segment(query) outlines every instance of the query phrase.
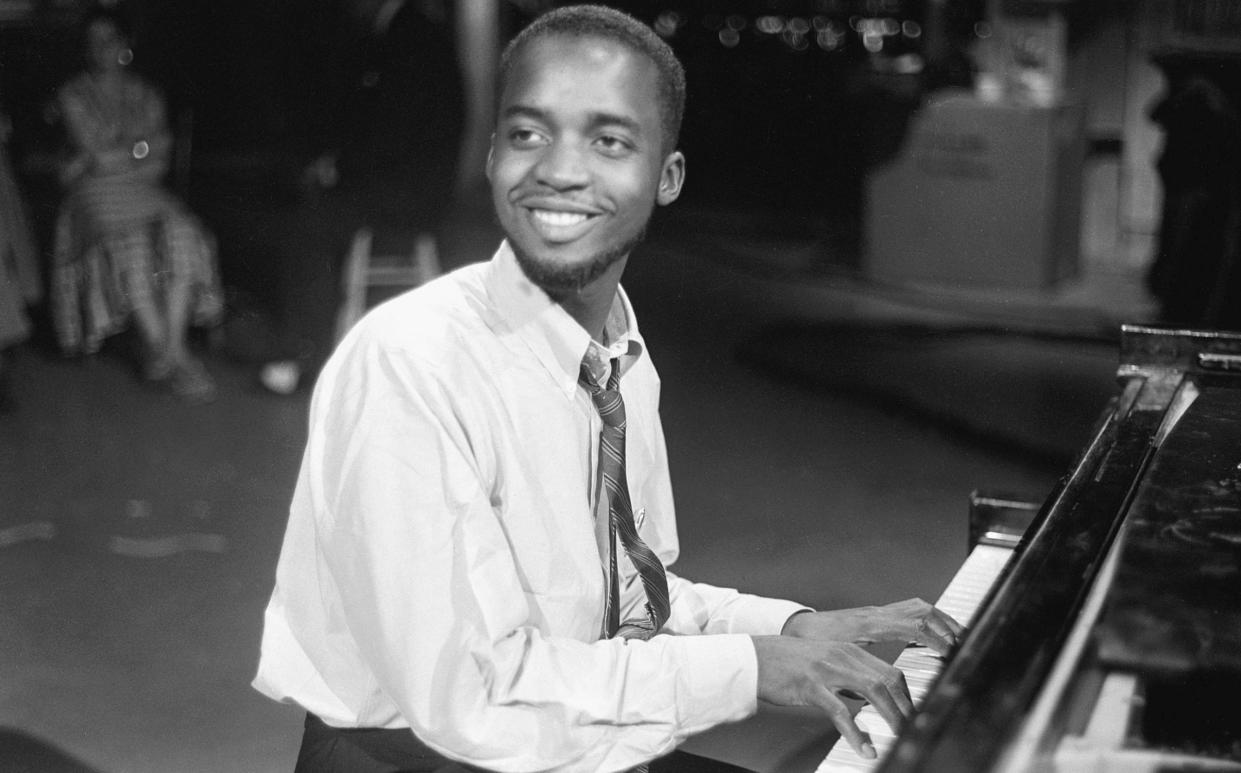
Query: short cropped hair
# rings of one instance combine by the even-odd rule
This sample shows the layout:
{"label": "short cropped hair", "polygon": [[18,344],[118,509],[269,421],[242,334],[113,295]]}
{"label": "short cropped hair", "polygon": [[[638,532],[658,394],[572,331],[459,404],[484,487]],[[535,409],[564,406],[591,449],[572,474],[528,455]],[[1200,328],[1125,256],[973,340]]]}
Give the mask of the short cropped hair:
{"label": "short cropped hair", "polygon": [[572,5],[552,10],[538,17],[509,42],[500,58],[498,99],[502,96],[509,79],[511,67],[518,54],[529,44],[540,39],[557,36],[602,38],[619,44],[650,59],[656,66],[658,74],[657,85],[663,149],[664,154],[676,149],[684,112],[686,90],[684,69],[670,47],[647,25],[621,11],[599,5]]}

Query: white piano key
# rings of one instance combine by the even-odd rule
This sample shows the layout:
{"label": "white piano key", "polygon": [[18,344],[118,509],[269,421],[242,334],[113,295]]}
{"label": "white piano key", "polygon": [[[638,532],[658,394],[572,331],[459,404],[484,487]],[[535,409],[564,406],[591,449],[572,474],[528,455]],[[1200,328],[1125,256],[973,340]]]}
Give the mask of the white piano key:
{"label": "white piano key", "polygon": [[[936,603],[937,607],[967,627],[981,603],[1001,573],[1013,551],[1008,548],[980,544],[971,552]],[[815,773],[833,773],[852,770],[873,771],[896,740],[896,736],[873,707],[867,704],[858,712],[855,719],[864,732],[868,733],[877,753],[876,760],[862,758],[841,738],[817,768]],[[904,673],[916,709],[943,667],[944,660],[927,647],[913,646],[903,651],[893,664]]]}
{"label": "white piano key", "polygon": [[869,707],[864,715],[861,711],[855,719],[861,730],[870,737],[872,743],[878,743],[882,741],[894,739],[895,735],[886,722],[874,709]]}

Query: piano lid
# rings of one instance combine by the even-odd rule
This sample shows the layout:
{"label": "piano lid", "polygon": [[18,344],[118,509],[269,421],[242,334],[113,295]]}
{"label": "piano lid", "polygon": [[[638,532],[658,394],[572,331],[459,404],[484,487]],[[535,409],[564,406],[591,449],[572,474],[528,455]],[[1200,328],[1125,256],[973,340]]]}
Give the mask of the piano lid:
{"label": "piano lid", "polygon": [[1145,477],[1127,517],[1122,535],[1120,560],[1106,606],[1096,626],[1100,660],[1116,668],[1155,672],[1186,672],[1196,670],[1224,670],[1241,674],[1241,400],[1235,387],[1199,379],[1196,399],[1161,446]]}
{"label": "piano lid", "polygon": [[[1011,750],[1033,736],[1041,749],[1051,732],[1072,732],[1081,701],[1048,693],[1067,681],[1070,692],[1123,695],[1118,705],[1132,707],[1154,698],[1163,701],[1166,715],[1192,714],[1183,703],[1193,689],[1212,679],[1226,692],[1241,685],[1241,425],[1241,334],[1126,326],[1122,331],[1120,390],[1101,418],[1094,439],[1040,511],[1022,543],[1018,559],[927,696],[921,711],[903,731],[881,770],[988,770],[1013,757]],[[1175,752],[1193,754],[1206,747],[1208,756],[1241,759],[1241,743],[1229,718],[1202,730],[1208,737],[1192,737],[1197,730],[1169,734],[1151,725],[1161,722],[1159,708],[1150,706],[1133,730],[1128,715],[1108,724],[1147,738],[1133,738],[1135,744],[1160,743]],[[1030,731],[1027,720],[1041,713],[1053,729]],[[1215,710],[1200,700],[1200,722]],[[1045,769],[1050,757],[1035,753]]]}

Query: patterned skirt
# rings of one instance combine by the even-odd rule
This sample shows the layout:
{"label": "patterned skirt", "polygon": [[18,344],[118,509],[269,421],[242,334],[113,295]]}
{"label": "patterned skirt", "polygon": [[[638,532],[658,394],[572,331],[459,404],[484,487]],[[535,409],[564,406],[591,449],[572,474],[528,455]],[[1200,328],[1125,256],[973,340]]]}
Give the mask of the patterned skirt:
{"label": "patterned skirt", "polygon": [[53,320],[58,343],[65,354],[89,354],[98,351],[104,339],[126,328],[134,311],[149,307],[163,317],[164,297],[168,287],[181,284],[189,288],[191,300],[190,321],[194,326],[211,326],[222,320],[223,302],[215,242],[208,230],[171,195],[156,187],[125,181],[90,180],[68,194],[56,221],[51,288]]}

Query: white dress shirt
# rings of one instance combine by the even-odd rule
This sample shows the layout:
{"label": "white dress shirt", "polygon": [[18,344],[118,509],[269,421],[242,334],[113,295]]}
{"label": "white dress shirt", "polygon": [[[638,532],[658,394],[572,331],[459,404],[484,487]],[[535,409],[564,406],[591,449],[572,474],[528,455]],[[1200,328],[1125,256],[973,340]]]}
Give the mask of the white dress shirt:
{"label": "white dress shirt", "polygon": [[[499,771],[621,770],[672,751],[687,736],[756,711],[757,665],[750,635],[775,634],[800,606],[670,577],[671,615],[661,634],[646,642],[601,639],[606,579],[598,536],[597,447],[601,421],[577,374],[591,337],[558,305],[526,279],[506,243],[489,262],[464,267],[378,307],[356,325],[322,370],[311,401],[309,433],[264,628],[256,688],[273,699],[295,703],[336,727],[411,728],[424,743],[451,758]],[[612,320],[624,323],[610,350],[623,353],[621,388],[627,411],[627,476],[641,536],[667,566],[679,554],[672,493],[658,408],[659,383],[624,292],[619,290]],[[643,584],[620,553],[622,619],[644,604]]]}

